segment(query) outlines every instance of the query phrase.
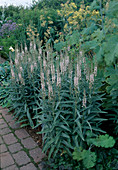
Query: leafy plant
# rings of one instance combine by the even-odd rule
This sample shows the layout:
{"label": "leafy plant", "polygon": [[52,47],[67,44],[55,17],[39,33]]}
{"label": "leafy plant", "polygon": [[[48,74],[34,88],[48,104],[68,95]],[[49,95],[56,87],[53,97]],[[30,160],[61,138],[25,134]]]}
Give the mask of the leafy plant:
{"label": "leafy plant", "polygon": [[96,160],[96,156],[95,152],[92,152],[88,150],[82,150],[82,148],[77,149],[76,147],[73,153],[73,159],[79,161],[83,160],[81,161],[83,161],[83,166],[88,169],[94,167],[95,165]]}
{"label": "leafy plant", "polygon": [[113,112],[114,113],[110,114],[109,115],[110,120],[113,120],[114,121],[115,129],[114,133],[117,134],[118,134],[118,120],[117,122],[118,118],[118,85],[117,87],[118,81],[118,68],[117,63],[114,67],[112,66],[107,68],[105,74],[107,84],[106,88],[107,94],[107,98],[108,96],[109,100],[105,100],[104,105],[105,109],[111,111],[109,112]]}
{"label": "leafy plant", "polygon": [[[79,148],[75,148],[73,154],[73,159],[79,161],[83,160],[82,161],[83,163],[83,167],[87,168],[88,169],[93,167],[98,164],[96,164],[97,156],[95,152],[90,151],[90,149],[88,150],[82,149],[80,146]],[[97,146],[98,147],[104,147],[106,148],[113,147],[115,143],[115,140],[112,138],[114,137],[112,137],[107,134],[105,135],[101,135],[95,138],[89,138],[87,141],[88,145],[92,144],[93,145]]]}
{"label": "leafy plant", "polygon": [[10,73],[10,66],[8,61],[7,61],[2,64],[0,64],[0,105],[2,105],[4,107],[9,107],[11,103],[9,99],[9,91],[8,86],[9,88]]}
{"label": "leafy plant", "polygon": [[16,45],[15,53],[10,53],[10,57],[11,75],[11,79],[9,89],[10,89],[9,92],[10,98],[12,102],[12,107],[10,108],[14,110],[14,116],[17,120],[17,121],[23,125],[20,126],[24,127],[23,126],[31,125],[29,126],[34,127],[35,123],[32,119],[36,114],[37,116],[37,110],[36,108],[38,107],[37,100],[39,100],[37,96],[38,96],[40,89],[40,70],[39,72],[40,67],[38,59],[38,52],[31,47],[30,51],[27,51],[27,47],[25,45],[25,52],[21,47],[22,51],[21,53],[20,50]]}
{"label": "leafy plant", "polygon": [[112,137],[107,134],[103,135],[101,135],[95,138],[96,139],[92,138],[88,139],[87,142],[88,144],[92,144],[98,147],[102,147],[107,148],[113,147],[115,143],[115,140],[112,138],[114,137]]}

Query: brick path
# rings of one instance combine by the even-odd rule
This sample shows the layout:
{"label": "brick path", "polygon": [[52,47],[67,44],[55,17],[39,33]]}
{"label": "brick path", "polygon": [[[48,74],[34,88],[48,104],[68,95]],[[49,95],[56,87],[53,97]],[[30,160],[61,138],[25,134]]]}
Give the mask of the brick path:
{"label": "brick path", "polygon": [[18,123],[17,125],[13,119],[12,121],[12,117],[9,112],[8,114],[8,109],[3,109],[0,105],[0,169],[3,170],[38,170],[42,169],[41,165],[41,161],[44,156],[41,149],[39,148],[37,144],[30,136],[25,129],[21,129]]}

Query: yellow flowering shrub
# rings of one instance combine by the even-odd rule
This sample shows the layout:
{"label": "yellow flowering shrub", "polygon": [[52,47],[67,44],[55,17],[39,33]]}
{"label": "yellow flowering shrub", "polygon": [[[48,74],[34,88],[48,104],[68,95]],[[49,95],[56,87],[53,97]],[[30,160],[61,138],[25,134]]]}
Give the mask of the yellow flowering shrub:
{"label": "yellow flowering shrub", "polygon": [[34,41],[34,36],[36,40],[37,37],[38,39],[39,33],[37,31],[37,30],[33,25],[29,25],[26,30],[27,35],[29,38],[29,40]]}
{"label": "yellow flowering shrub", "polygon": [[92,11],[90,10],[90,6],[86,6],[86,8],[84,4],[81,4],[79,10],[77,8],[76,4],[74,2],[70,3],[68,1],[64,4],[61,4],[62,8],[61,10],[57,10],[58,14],[59,15],[63,18],[65,18],[64,32],[70,32],[71,29],[80,29],[83,25],[83,23],[85,27],[86,25],[85,26],[86,22],[85,20],[93,19],[91,20],[93,20],[99,17],[99,15],[100,15],[98,10],[94,10]]}

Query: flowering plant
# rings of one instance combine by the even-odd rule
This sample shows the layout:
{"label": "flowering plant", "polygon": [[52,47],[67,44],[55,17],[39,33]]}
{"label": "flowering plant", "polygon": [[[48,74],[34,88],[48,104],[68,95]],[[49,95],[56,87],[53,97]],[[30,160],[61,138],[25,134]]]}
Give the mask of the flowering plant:
{"label": "flowering plant", "polygon": [[105,119],[100,118],[100,113],[103,113],[100,108],[102,101],[102,96],[98,90],[101,86],[101,81],[96,80],[97,72],[97,66],[89,67],[89,63],[85,59],[83,52],[81,50],[79,55],[72,52],[67,48],[59,53],[54,55],[51,49],[47,49],[47,56],[43,56],[40,63],[42,63],[40,66],[41,83],[40,96],[40,102],[39,106],[42,111],[40,112],[33,118],[37,120],[37,126],[42,125],[42,132],[38,132],[44,134],[43,141],[44,144],[43,151],[46,152],[49,150],[49,159],[51,156],[55,157],[58,152],[65,152],[71,155],[73,150],[75,146],[83,146],[85,142],[86,138],[86,133],[89,129],[93,134],[99,134],[99,132],[103,132],[99,127],[99,123]]}
{"label": "flowering plant", "polygon": [[4,37],[12,35],[10,34],[13,33],[18,27],[16,23],[14,22],[11,21],[13,20],[8,20],[7,22],[3,24],[0,30],[0,36]]}
{"label": "flowering plant", "polygon": [[15,51],[11,45],[9,49],[12,53],[13,52]]}
{"label": "flowering plant", "polygon": [[11,52],[10,53],[10,61],[11,75],[10,89],[9,94],[10,92],[10,98],[12,102],[12,107],[10,108],[15,110],[14,115],[15,119],[16,118],[19,123],[22,123],[22,126],[26,126],[29,125],[32,127],[34,127],[35,123],[36,122],[32,120],[36,113],[37,114],[38,109],[37,101],[38,90],[40,90],[40,66],[38,60],[38,53],[36,50],[36,46],[33,42],[31,45],[30,43],[30,51],[27,50],[27,46],[25,44],[25,49],[23,50],[22,46],[21,48],[21,52],[17,45],[16,44],[15,53]]}

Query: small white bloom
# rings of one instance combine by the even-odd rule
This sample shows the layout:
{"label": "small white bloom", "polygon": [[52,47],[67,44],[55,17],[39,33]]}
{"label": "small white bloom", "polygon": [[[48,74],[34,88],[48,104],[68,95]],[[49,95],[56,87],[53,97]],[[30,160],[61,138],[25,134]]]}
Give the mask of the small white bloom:
{"label": "small white bloom", "polygon": [[19,66],[21,73],[23,70],[22,66],[21,65],[20,68]]}
{"label": "small white bloom", "polygon": [[15,51],[11,45],[9,49],[12,53],[13,52]]}
{"label": "small white bloom", "polygon": [[97,76],[97,66],[95,66],[94,71],[94,75]]}
{"label": "small white bloom", "polygon": [[18,59],[16,57],[15,59],[15,63],[17,66],[18,62]]}

